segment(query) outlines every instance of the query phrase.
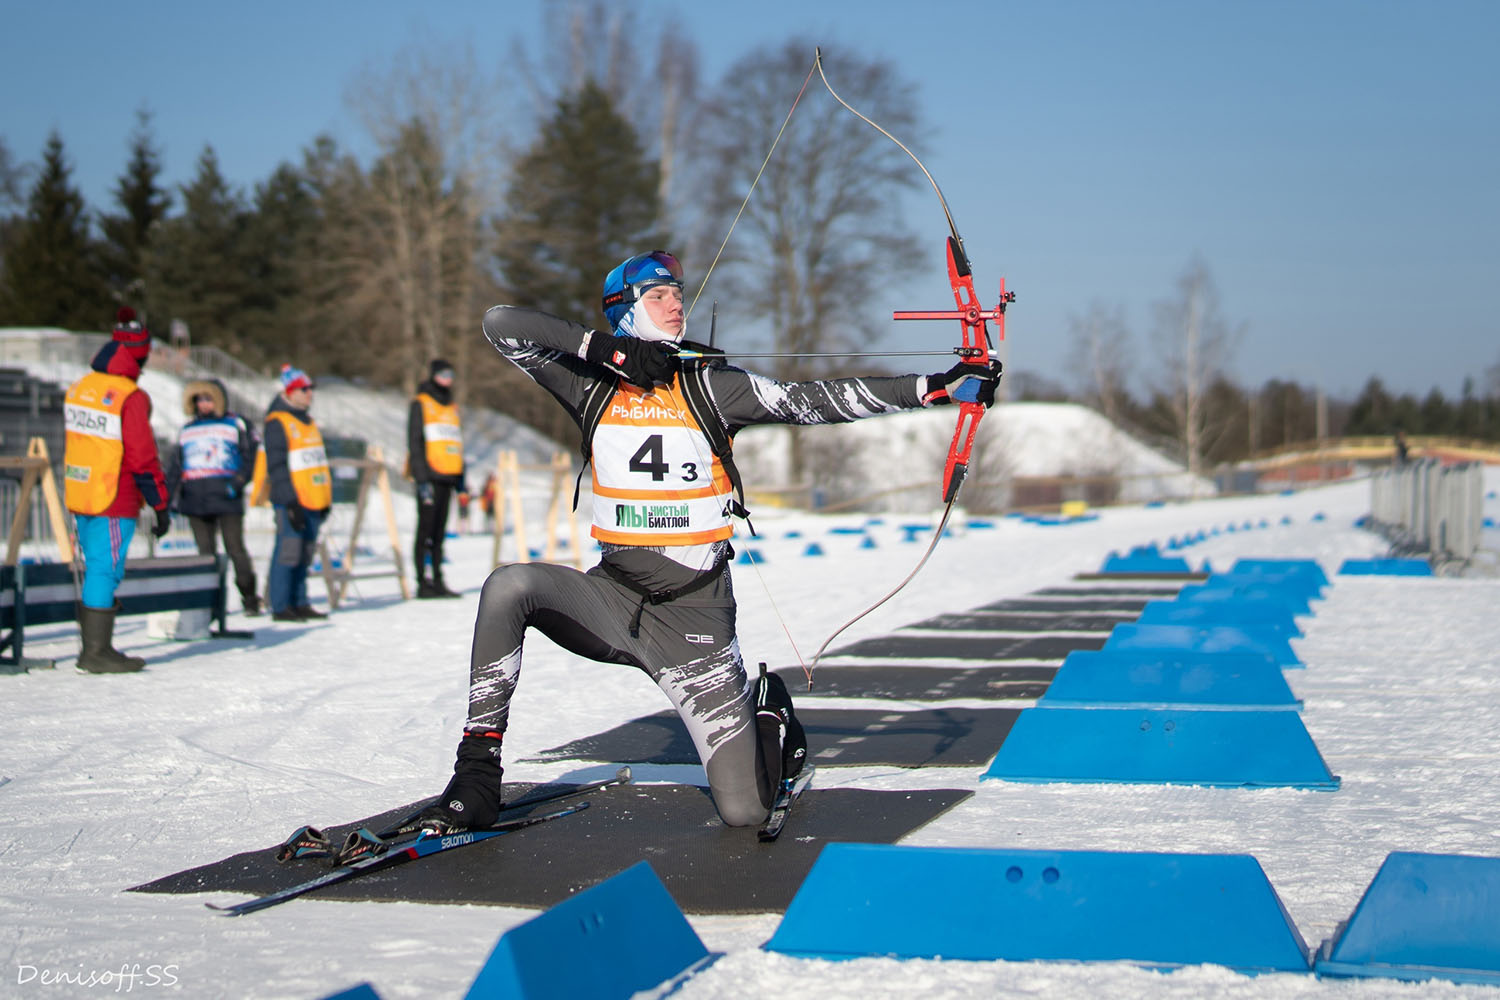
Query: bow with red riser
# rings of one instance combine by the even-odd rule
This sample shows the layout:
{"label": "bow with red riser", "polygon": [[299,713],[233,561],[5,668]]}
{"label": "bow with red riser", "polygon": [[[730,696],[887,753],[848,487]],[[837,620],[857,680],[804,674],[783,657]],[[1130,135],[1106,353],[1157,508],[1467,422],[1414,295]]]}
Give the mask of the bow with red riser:
{"label": "bow with red riser", "polygon": [[[962,358],[981,364],[992,355],[994,347],[986,323],[992,321],[996,324],[998,339],[1003,342],[1006,306],[1015,300],[1015,293],[1006,291],[1004,277],[1000,279],[999,303],[992,309],[981,308],[974,286],[970,263],[958,237],[954,235],[947,238],[948,271],[957,309],[950,311],[894,311],[894,320],[960,320],[963,329],[961,346],[953,351]],[[974,441],[985,407],[977,402],[959,402],[959,417],[944,469],[942,500],[950,505],[956,497],[967,473]]]}

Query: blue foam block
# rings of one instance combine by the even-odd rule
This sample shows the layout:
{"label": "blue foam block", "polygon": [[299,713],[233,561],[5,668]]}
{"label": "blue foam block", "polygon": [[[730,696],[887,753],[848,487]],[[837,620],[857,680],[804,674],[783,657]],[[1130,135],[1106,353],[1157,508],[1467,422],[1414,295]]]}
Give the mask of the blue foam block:
{"label": "blue foam block", "polygon": [[1307,600],[1322,598],[1322,582],[1302,570],[1273,571],[1258,570],[1251,572],[1234,571],[1215,573],[1203,584],[1225,588],[1259,587],[1279,589]]}
{"label": "blue foam block", "polygon": [[1114,626],[1105,644],[1104,649],[1128,649],[1173,650],[1212,653],[1262,653],[1282,668],[1295,668],[1303,665],[1291,647],[1289,637],[1271,627],[1259,625],[1222,625],[1122,624]]}
{"label": "blue foam block", "polygon": [[1391,559],[1379,558],[1375,559],[1346,559],[1337,572],[1342,575],[1386,575],[1409,576],[1433,576],[1431,567],[1424,559]]}
{"label": "blue foam block", "polygon": [[1121,707],[1125,705],[1278,710],[1295,710],[1301,707],[1288,686],[1280,668],[1260,654],[1209,654],[1147,651],[1129,652],[1106,650],[1070,652],[1038,703],[1037,708],[1088,706]]}
{"label": "blue foam block", "polygon": [[821,545],[817,542],[809,542],[803,552],[803,556],[822,556],[825,554]]}
{"label": "blue foam block", "polygon": [[1438,978],[1461,982],[1500,985],[1500,858],[1397,852],[1388,855],[1348,921],[1319,950],[1315,967],[1320,974],[1336,976],[1383,977],[1411,980]]}
{"label": "blue foam block", "polygon": [[1256,859],[1251,856],[946,848],[830,843],[824,848],[765,948],[790,955],[831,959],[883,956],[979,960],[1131,961],[1162,969],[1210,962],[1243,971],[1308,972],[1308,950]]}
{"label": "blue foam block", "polygon": [[1162,557],[1154,548],[1150,551],[1137,551],[1125,556],[1111,552],[1100,569],[1101,573],[1137,574],[1142,573],[1189,573],[1190,569],[1186,560],[1179,557]]}
{"label": "blue foam block", "polygon": [[574,997],[623,998],[665,982],[708,956],[708,952],[647,861],[642,861],[617,875],[558,904],[533,919],[511,929],[501,937],[467,993],[468,998],[506,998],[510,1000],[569,1000]]}
{"label": "blue foam block", "polygon": [[[1229,572],[1237,574],[1266,573],[1272,574],[1287,573],[1303,575],[1315,580],[1320,587],[1329,585],[1329,580],[1318,562],[1312,559],[1301,559],[1239,558]],[[1285,518],[1282,523],[1290,523],[1290,518]]]}
{"label": "blue foam block", "polygon": [[1325,790],[1337,789],[1340,780],[1331,774],[1297,713],[1289,711],[1210,711],[1183,709],[1034,708],[1021,711],[984,778],[1029,782],[1102,782],[1183,784],[1228,787],[1298,787]]}
{"label": "blue foam block", "polygon": [[759,549],[747,548],[740,553],[736,560],[736,564],[764,564],[766,561],[763,555]]}
{"label": "blue foam block", "polygon": [[1245,600],[1232,600],[1208,602],[1157,601],[1148,602],[1136,620],[1140,624],[1168,624],[1201,626],[1220,625],[1251,625],[1273,628],[1287,637],[1301,637],[1303,634],[1291,611],[1284,604]]}
{"label": "blue foam block", "polygon": [[362,983],[354,987],[327,996],[322,1000],[382,1000],[370,983]]}
{"label": "blue foam block", "polygon": [[1240,586],[1210,585],[1205,583],[1183,586],[1174,599],[1181,603],[1190,603],[1226,601],[1274,603],[1285,608],[1294,615],[1311,615],[1311,606],[1306,597],[1278,586],[1249,584]]}

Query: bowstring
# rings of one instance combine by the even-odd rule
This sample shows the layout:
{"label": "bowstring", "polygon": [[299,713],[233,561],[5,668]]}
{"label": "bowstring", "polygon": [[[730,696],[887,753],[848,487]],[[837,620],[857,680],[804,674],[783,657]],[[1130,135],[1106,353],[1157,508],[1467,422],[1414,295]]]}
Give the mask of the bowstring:
{"label": "bowstring", "polygon": [[[732,235],[792,118],[815,71],[836,102],[894,143],[913,160],[931,185],[940,202],[946,220],[959,251],[963,253],[963,242],[941,188],[923,162],[906,144],[844,100],[831,85],[823,69],[821,47],[815,47],[814,60],[747,192],[684,315],[684,324],[701,297]],[[843,632],[885,604],[914,579],[929,560],[947,527],[957,496],[957,492],[946,504],[940,521],[926,550],[916,565],[898,585],[878,601],[842,625],[823,642],[810,662],[804,661],[789,628],[755,559],[747,552],[747,559],[764,588],[774,613],[793,648],[811,691],[816,666],[829,645]]]}
{"label": "bowstring", "polygon": [[790,107],[780,128],[775,137],[726,233],[684,315],[684,326],[706,287],[716,266],[719,261],[769,162],[783,136],[802,97],[805,93],[814,71],[818,71],[818,58],[815,54],[814,64],[810,69]]}

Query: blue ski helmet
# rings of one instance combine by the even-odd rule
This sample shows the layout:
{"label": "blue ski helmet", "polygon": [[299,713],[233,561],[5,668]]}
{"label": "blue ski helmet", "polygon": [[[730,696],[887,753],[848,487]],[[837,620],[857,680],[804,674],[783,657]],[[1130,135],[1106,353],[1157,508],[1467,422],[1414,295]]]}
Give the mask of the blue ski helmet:
{"label": "blue ski helmet", "polygon": [[683,270],[677,259],[667,251],[657,250],[631,257],[610,271],[604,280],[602,306],[604,314],[612,329],[617,331],[622,320],[645,291],[657,285],[670,285],[683,288]]}

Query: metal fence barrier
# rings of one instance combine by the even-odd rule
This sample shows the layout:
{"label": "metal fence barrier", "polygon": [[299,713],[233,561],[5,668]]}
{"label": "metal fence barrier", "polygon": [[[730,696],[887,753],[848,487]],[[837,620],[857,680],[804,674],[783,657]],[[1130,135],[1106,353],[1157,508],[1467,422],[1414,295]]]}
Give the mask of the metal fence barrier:
{"label": "metal fence barrier", "polygon": [[1371,475],[1371,519],[1398,548],[1410,554],[1426,554],[1434,561],[1468,562],[1475,554],[1481,542],[1484,465],[1475,461],[1450,466],[1429,458],[1378,471]]}

